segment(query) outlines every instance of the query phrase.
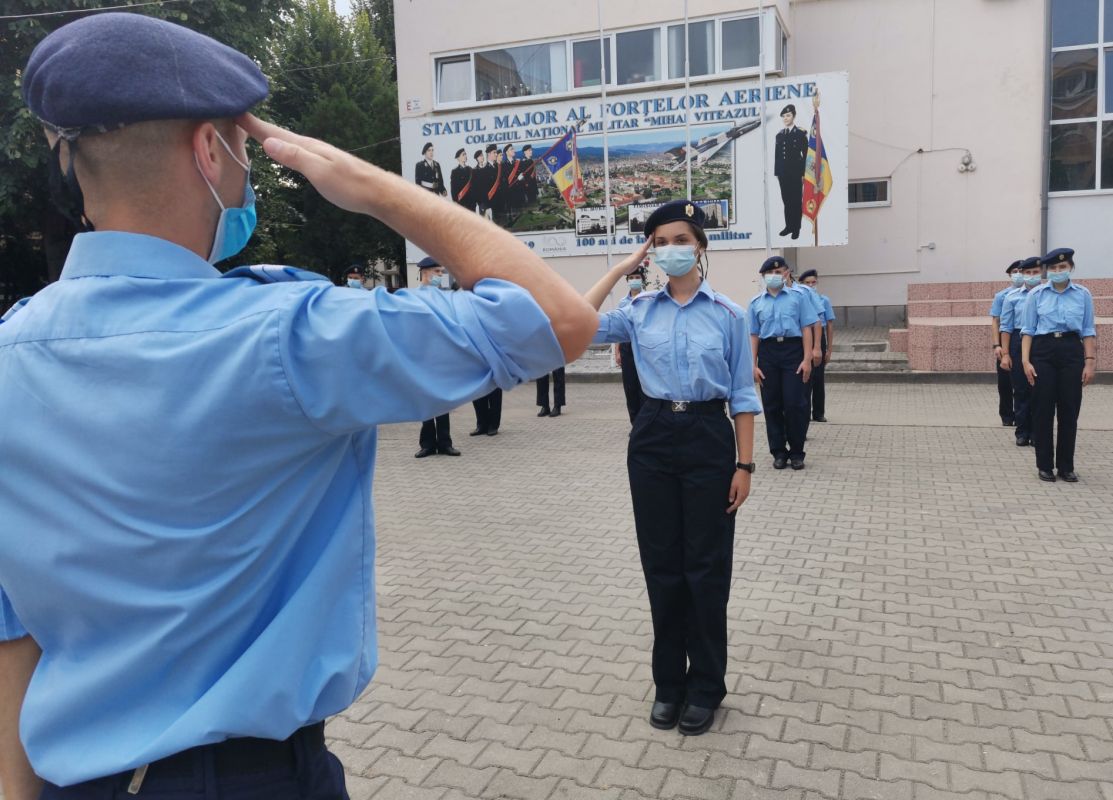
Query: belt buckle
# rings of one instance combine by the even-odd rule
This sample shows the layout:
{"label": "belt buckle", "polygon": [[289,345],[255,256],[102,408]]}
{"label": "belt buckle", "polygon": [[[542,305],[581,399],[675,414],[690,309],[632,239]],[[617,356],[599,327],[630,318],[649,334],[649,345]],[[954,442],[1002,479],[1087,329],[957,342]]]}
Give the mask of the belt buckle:
{"label": "belt buckle", "polygon": [[782,343],[784,342],[786,337],[782,336],[779,336],[775,338],[778,343]]}
{"label": "belt buckle", "polygon": [[687,411],[689,406],[689,401],[671,401],[671,410],[676,413],[682,413]]}
{"label": "belt buckle", "polygon": [[1053,332],[1053,334],[1052,334],[1054,338],[1063,338],[1064,334],[1063,332]]}

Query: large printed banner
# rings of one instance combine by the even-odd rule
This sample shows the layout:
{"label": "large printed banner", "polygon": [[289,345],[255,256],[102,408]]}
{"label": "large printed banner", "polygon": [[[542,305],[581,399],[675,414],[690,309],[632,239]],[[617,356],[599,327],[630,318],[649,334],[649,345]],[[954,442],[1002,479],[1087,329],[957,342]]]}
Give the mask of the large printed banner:
{"label": "large printed banner", "polygon": [[[691,163],[692,196],[708,215],[707,231],[714,249],[757,249],[766,247],[763,189],[768,192],[770,245],[775,248],[847,244],[848,78],[846,72],[767,79],[765,117],[761,113],[761,94],[757,80],[703,84],[691,90],[687,101],[683,89],[649,93],[622,93],[608,97],[605,116],[599,97],[533,105],[489,107],[401,120],[401,141],[406,177],[514,233],[543,257],[606,253],[608,231],[612,253],[633,252],[641,242],[645,218],[660,204],[686,195],[687,163]],[[607,122],[606,159],[610,174],[611,208],[605,206],[603,121]],[[425,254],[409,244],[407,260],[417,261]],[[686,113],[690,113],[690,147],[686,135]],[[763,125],[767,150],[762,160]]]}

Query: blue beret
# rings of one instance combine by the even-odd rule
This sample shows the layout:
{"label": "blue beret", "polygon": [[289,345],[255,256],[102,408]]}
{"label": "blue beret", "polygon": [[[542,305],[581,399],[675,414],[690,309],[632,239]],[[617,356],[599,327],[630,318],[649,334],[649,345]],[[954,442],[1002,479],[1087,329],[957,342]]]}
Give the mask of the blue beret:
{"label": "blue beret", "polygon": [[809,269],[801,274],[798,278],[802,281],[810,277],[816,277],[818,280],[818,275],[817,270],[813,269]]}
{"label": "blue beret", "polygon": [[648,239],[658,226],[675,221],[684,221],[692,224],[701,230],[705,227],[706,216],[702,209],[690,200],[681,199],[668,202],[660,206],[649,215],[644,226],[644,234]]}
{"label": "blue beret", "polygon": [[204,35],[172,23],[133,13],[103,13],[79,19],[54,31],[38,44],[28,60],[22,83],[23,99],[33,114],[50,127],[78,130],[89,127],[110,130],[131,123],[155,120],[231,118],[245,112],[268,95],[268,82],[257,65],[247,56]]}
{"label": "blue beret", "polygon": [[1047,253],[1040,261],[1041,265],[1048,266],[1063,263],[1069,263],[1073,265],[1074,250],[1070,248],[1059,248]]}
{"label": "blue beret", "polygon": [[1022,260],[1018,263],[1018,267],[1023,270],[1024,269],[1040,266],[1040,258],[1036,256]]}
{"label": "blue beret", "polygon": [[781,267],[788,267],[786,260],[782,257],[778,256],[774,256],[765,260],[759,270],[760,274],[764,274],[774,269]]}
{"label": "blue beret", "polygon": [[438,262],[431,257],[426,257],[417,263],[417,268],[423,269],[441,266]]}
{"label": "blue beret", "polygon": [[1015,270],[1021,267],[1022,261],[1020,260],[1016,260],[1009,265],[1006,269],[1006,274],[1010,274]]}

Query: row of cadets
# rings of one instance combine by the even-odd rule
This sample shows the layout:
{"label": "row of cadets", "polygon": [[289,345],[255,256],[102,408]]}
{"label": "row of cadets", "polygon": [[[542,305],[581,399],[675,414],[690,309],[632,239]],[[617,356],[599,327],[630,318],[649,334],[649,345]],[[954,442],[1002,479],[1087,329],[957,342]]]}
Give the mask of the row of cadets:
{"label": "row of cadets", "polygon": [[1011,384],[1011,398],[1009,405],[1013,413],[1016,446],[1024,447],[1032,445],[1030,409],[1030,387],[1023,369],[1021,354],[1022,337],[1021,332],[1023,307],[1031,292],[1041,284],[1043,270],[1038,256],[1015,262],[1009,266],[1007,271],[1014,285],[1005,291],[1001,304],[998,329],[999,343],[995,342],[993,350],[999,361],[999,370],[1009,373]]}
{"label": "row of cadets", "polygon": [[1002,345],[1001,328],[1001,318],[1005,296],[1023,285],[1023,277],[1020,271],[1021,260],[1017,260],[1011,263],[1005,270],[1010,279],[1010,284],[995,294],[990,307],[992,351],[995,357],[998,395],[998,413],[1004,426],[1010,427],[1015,425],[1015,413],[1013,399],[1012,381],[1009,370],[1003,367],[1001,362],[1005,351]]}
{"label": "row of cadets", "polygon": [[825,411],[825,367],[830,362],[834,344],[834,331],[835,313],[829,297],[820,293],[817,288],[818,280],[818,272],[814,269],[809,269],[801,274],[799,283],[813,290],[822,303],[822,310],[820,314],[821,331],[820,342],[821,359],[819,363],[813,366],[813,372],[808,392],[811,403],[811,422],[826,422]]}

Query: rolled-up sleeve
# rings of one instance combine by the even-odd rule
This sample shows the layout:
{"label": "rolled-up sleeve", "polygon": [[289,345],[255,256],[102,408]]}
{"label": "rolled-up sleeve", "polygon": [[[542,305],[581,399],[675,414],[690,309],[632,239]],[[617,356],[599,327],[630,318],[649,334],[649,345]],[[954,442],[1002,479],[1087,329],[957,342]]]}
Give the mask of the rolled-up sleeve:
{"label": "rolled-up sleeve", "polygon": [[999,292],[994,297],[991,303],[989,314],[993,317],[1000,317],[1003,303],[1003,293]]}
{"label": "rolled-up sleeve", "polygon": [[1024,303],[1023,311],[1021,313],[1020,320],[1022,324],[1022,335],[1031,336],[1035,336],[1038,322],[1037,303],[1038,291],[1031,291],[1028,295]]}
{"label": "rolled-up sleeve", "polygon": [[7,596],[0,587],[0,641],[9,641],[19,639],[29,634],[16,615]]}
{"label": "rolled-up sleeve", "polygon": [[1094,313],[1094,306],[1092,296],[1088,293],[1083,293],[1083,314],[1082,329],[1080,334],[1081,338],[1096,337],[1096,331]]}
{"label": "rolled-up sleeve", "polygon": [[800,309],[799,314],[799,323],[802,328],[810,326],[815,324],[819,321],[819,317],[815,309],[815,304],[809,298],[805,297],[801,301],[799,305]]}
{"label": "rolled-up sleeve", "polygon": [[826,322],[834,322],[836,318],[833,307],[828,297],[822,297],[825,309]]}
{"label": "rolled-up sleeve", "polygon": [[741,413],[760,414],[763,410],[754,384],[750,330],[747,320],[748,314],[739,314],[731,319],[729,340],[730,346],[730,376],[731,380],[729,406],[731,416]]}
{"label": "rolled-up sleeve", "polygon": [[1000,319],[999,331],[1003,333],[1011,333],[1015,327],[1014,322],[1017,316],[1016,312],[1020,301],[1013,302],[1007,299],[1003,304]]}
{"label": "rolled-up sleeve", "polygon": [[306,294],[284,321],[279,344],[288,385],[305,415],[321,429],[334,433],[344,433],[384,423],[429,419],[498,388],[507,389],[564,365],[563,353],[546,315],[528,292],[508,282],[486,278],[469,291],[451,292],[434,291],[358,292],[327,286]]}
{"label": "rolled-up sleeve", "polygon": [[593,344],[610,343],[622,343],[631,341],[632,335],[632,326],[629,314],[631,303],[611,311],[599,314],[599,324],[592,340]]}

